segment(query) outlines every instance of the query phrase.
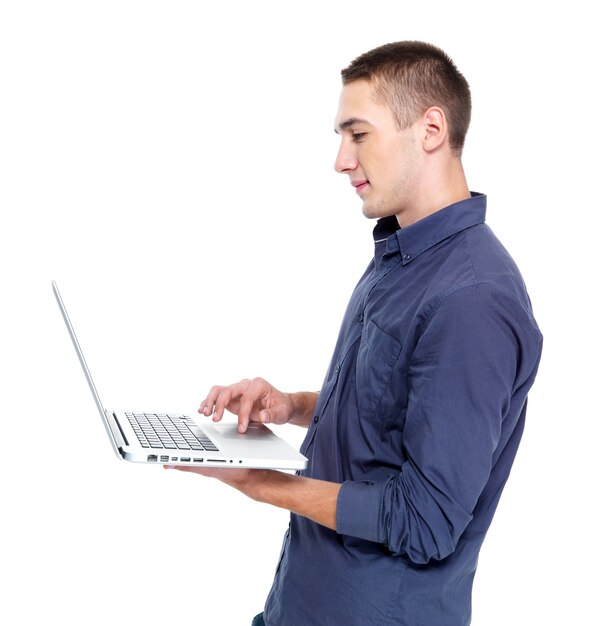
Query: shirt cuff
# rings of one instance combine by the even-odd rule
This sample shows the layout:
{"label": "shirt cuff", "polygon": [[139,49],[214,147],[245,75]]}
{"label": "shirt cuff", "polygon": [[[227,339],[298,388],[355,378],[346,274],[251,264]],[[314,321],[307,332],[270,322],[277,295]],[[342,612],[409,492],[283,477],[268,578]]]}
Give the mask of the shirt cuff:
{"label": "shirt cuff", "polygon": [[380,515],[382,500],[383,485],[372,481],[347,481],[342,484],[338,496],[336,516],[336,529],[339,534],[351,536],[374,542],[382,542],[379,531],[380,523]]}

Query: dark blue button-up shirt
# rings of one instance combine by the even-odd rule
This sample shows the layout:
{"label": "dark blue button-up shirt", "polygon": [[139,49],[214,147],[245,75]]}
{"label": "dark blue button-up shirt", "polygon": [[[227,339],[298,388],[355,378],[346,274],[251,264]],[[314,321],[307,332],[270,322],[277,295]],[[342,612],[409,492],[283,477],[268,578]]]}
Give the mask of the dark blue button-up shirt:
{"label": "dark blue button-up shirt", "polygon": [[417,626],[462,626],[470,623],[472,583],[479,550],[511,468],[524,426],[527,395],[535,376],[541,353],[542,337],[535,322],[525,286],[515,263],[485,223],[486,196],[475,194],[469,199],[453,204],[402,230],[394,217],[380,220],[375,229],[375,257],[353,292],[302,451],[310,460],[305,476],[342,483],[337,503],[337,532],[293,514],[265,611],[268,626],[363,626],[373,624]]}

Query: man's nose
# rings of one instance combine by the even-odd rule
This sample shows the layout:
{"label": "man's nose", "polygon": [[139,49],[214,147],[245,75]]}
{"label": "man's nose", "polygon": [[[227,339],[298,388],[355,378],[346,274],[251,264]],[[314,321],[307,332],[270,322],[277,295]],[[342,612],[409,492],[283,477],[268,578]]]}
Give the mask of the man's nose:
{"label": "man's nose", "polygon": [[357,160],[354,151],[343,141],[342,141],[339,148],[334,165],[334,169],[339,173],[344,173],[353,170],[357,167]]}

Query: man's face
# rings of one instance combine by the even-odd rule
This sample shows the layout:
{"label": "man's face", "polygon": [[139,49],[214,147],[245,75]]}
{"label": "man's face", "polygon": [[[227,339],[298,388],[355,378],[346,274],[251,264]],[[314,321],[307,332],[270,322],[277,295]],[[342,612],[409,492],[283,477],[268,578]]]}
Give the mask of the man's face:
{"label": "man's face", "polygon": [[393,114],[387,106],[379,103],[374,94],[374,88],[368,80],[358,80],[343,86],[334,128],[342,138],[335,164],[336,172],[347,174],[356,191],[363,201],[363,214],[370,219],[400,214],[411,210],[417,184],[418,157],[413,126],[403,131],[398,130]]}

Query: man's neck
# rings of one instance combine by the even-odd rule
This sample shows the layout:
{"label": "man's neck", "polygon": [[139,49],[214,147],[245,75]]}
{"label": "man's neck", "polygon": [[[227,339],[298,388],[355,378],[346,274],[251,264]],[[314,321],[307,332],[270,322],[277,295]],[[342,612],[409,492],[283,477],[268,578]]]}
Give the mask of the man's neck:
{"label": "man's neck", "polygon": [[450,205],[470,197],[470,192],[460,159],[453,159],[447,163],[447,167],[441,167],[434,171],[429,172],[425,177],[414,200],[414,206],[396,215],[402,229]]}

